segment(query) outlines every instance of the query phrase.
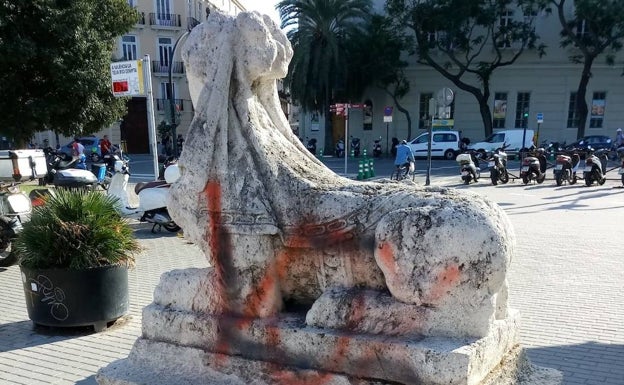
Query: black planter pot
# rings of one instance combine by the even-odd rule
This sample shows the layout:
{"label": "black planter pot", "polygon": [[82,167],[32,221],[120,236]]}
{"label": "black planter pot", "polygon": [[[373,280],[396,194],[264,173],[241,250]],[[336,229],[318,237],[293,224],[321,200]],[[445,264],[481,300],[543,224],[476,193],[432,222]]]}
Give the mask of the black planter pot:
{"label": "black planter pot", "polygon": [[55,327],[93,326],[96,332],[106,329],[107,323],[115,320],[125,314],[128,310],[129,301],[128,290],[128,268],[123,266],[110,266],[81,270],[59,269],[32,269],[21,266],[22,278],[29,318],[36,324]]}

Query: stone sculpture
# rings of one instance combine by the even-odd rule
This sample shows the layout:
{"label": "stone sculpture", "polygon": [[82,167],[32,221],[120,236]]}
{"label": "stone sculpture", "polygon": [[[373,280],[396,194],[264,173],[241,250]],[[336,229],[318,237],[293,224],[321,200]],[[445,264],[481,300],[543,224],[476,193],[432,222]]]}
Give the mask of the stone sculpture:
{"label": "stone sculpture", "polygon": [[[514,384],[519,373],[542,384],[558,382],[554,372],[529,366],[516,344],[516,313],[508,309],[505,276],[513,253],[514,235],[506,216],[498,206],[481,197],[441,188],[425,188],[398,182],[357,182],[335,175],[307,151],[289,127],[279,103],[275,80],[285,77],[292,50],[286,37],[268,17],[246,12],[231,18],[214,11],[206,22],[194,28],[182,49],[195,113],[179,163],[182,176],[171,189],[169,211],[188,237],[202,248],[213,267],[169,272],[163,276],[151,304],[143,312],[143,333],[128,359],[111,364],[97,375],[100,384],[138,383],[147,379],[155,383],[266,384]],[[167,367],[177,374],[167,374]]]}

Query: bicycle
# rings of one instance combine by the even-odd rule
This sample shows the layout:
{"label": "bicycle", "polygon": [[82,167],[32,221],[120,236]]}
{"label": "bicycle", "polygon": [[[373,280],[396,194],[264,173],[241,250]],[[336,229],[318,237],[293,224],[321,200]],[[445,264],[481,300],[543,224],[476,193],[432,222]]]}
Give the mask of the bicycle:
{"label": "bicycle", "polygon": [[409,162],[401,165],[396,165],[395,169],[391,175],[391,180],[398,180],[398,181],[406,179],[410,174],[412,177],[412,181],[416,180],[415,179],[415,171],[413,162]]}

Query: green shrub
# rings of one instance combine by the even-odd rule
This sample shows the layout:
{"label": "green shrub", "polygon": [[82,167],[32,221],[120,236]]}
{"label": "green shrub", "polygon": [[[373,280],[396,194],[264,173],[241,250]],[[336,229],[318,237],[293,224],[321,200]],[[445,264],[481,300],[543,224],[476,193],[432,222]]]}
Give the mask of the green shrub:
{"label": "green shrub", "polygon": [[15,243],[15,249],[23,266],[31,268],[60,268],[81,269],[112,265],[134,265],[134,256],[140,249],[132,230],[126,221],[115,209],[116,198],[93,191],[60,189],[47,197],[44,206],[34,207],[30,221],[26,222]]}

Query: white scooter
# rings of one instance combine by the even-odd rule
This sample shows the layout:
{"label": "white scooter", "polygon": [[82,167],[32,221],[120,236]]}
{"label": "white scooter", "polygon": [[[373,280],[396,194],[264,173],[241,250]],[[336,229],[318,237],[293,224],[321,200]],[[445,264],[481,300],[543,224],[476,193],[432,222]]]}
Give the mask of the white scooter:
{"label": "white scooter", "polygon": [[472,181],[477,182],[480,176],[480,172],[479,161],[477,154],[472,150],[468,150],[468,152],[463,153],[457,156],[456,159],[457,162],[460,166],[460,171],[463,182],[467,185]]}
{"label": "white scooter", "polygon": [[136,184],[134,190],[139,199],[139,207],[132,207],[128,199],[127,188],[129,176],[127,165],[124,167],[123,161],[116,161],[115,166],[115,173],[112,178],[108,191],[108,195],[113,195],[119,199],[118,210],[125,215],[142,213],[139,221],[153,223],[152,232],[156,233],[156,227],[160,231],[162,227],[171,232],[176,232],[181,229],[171,218],[168,212],[166,205],[170,185],[179,178],[179,170],[177,164],[173,164],[167,167],[164,172],[164,176],[165,180],[158,180],[150,182],[143,182]]}
{"label": "white scooter", "polygon": [[0,182],[0,266],[4,267],[9,266],[17,261],[17,255],[14,251],[12,246],[15,239],[22,229],[22,222],[29,219],[32,207],[30,199],[25,193],[21,192],[17,184]]}

